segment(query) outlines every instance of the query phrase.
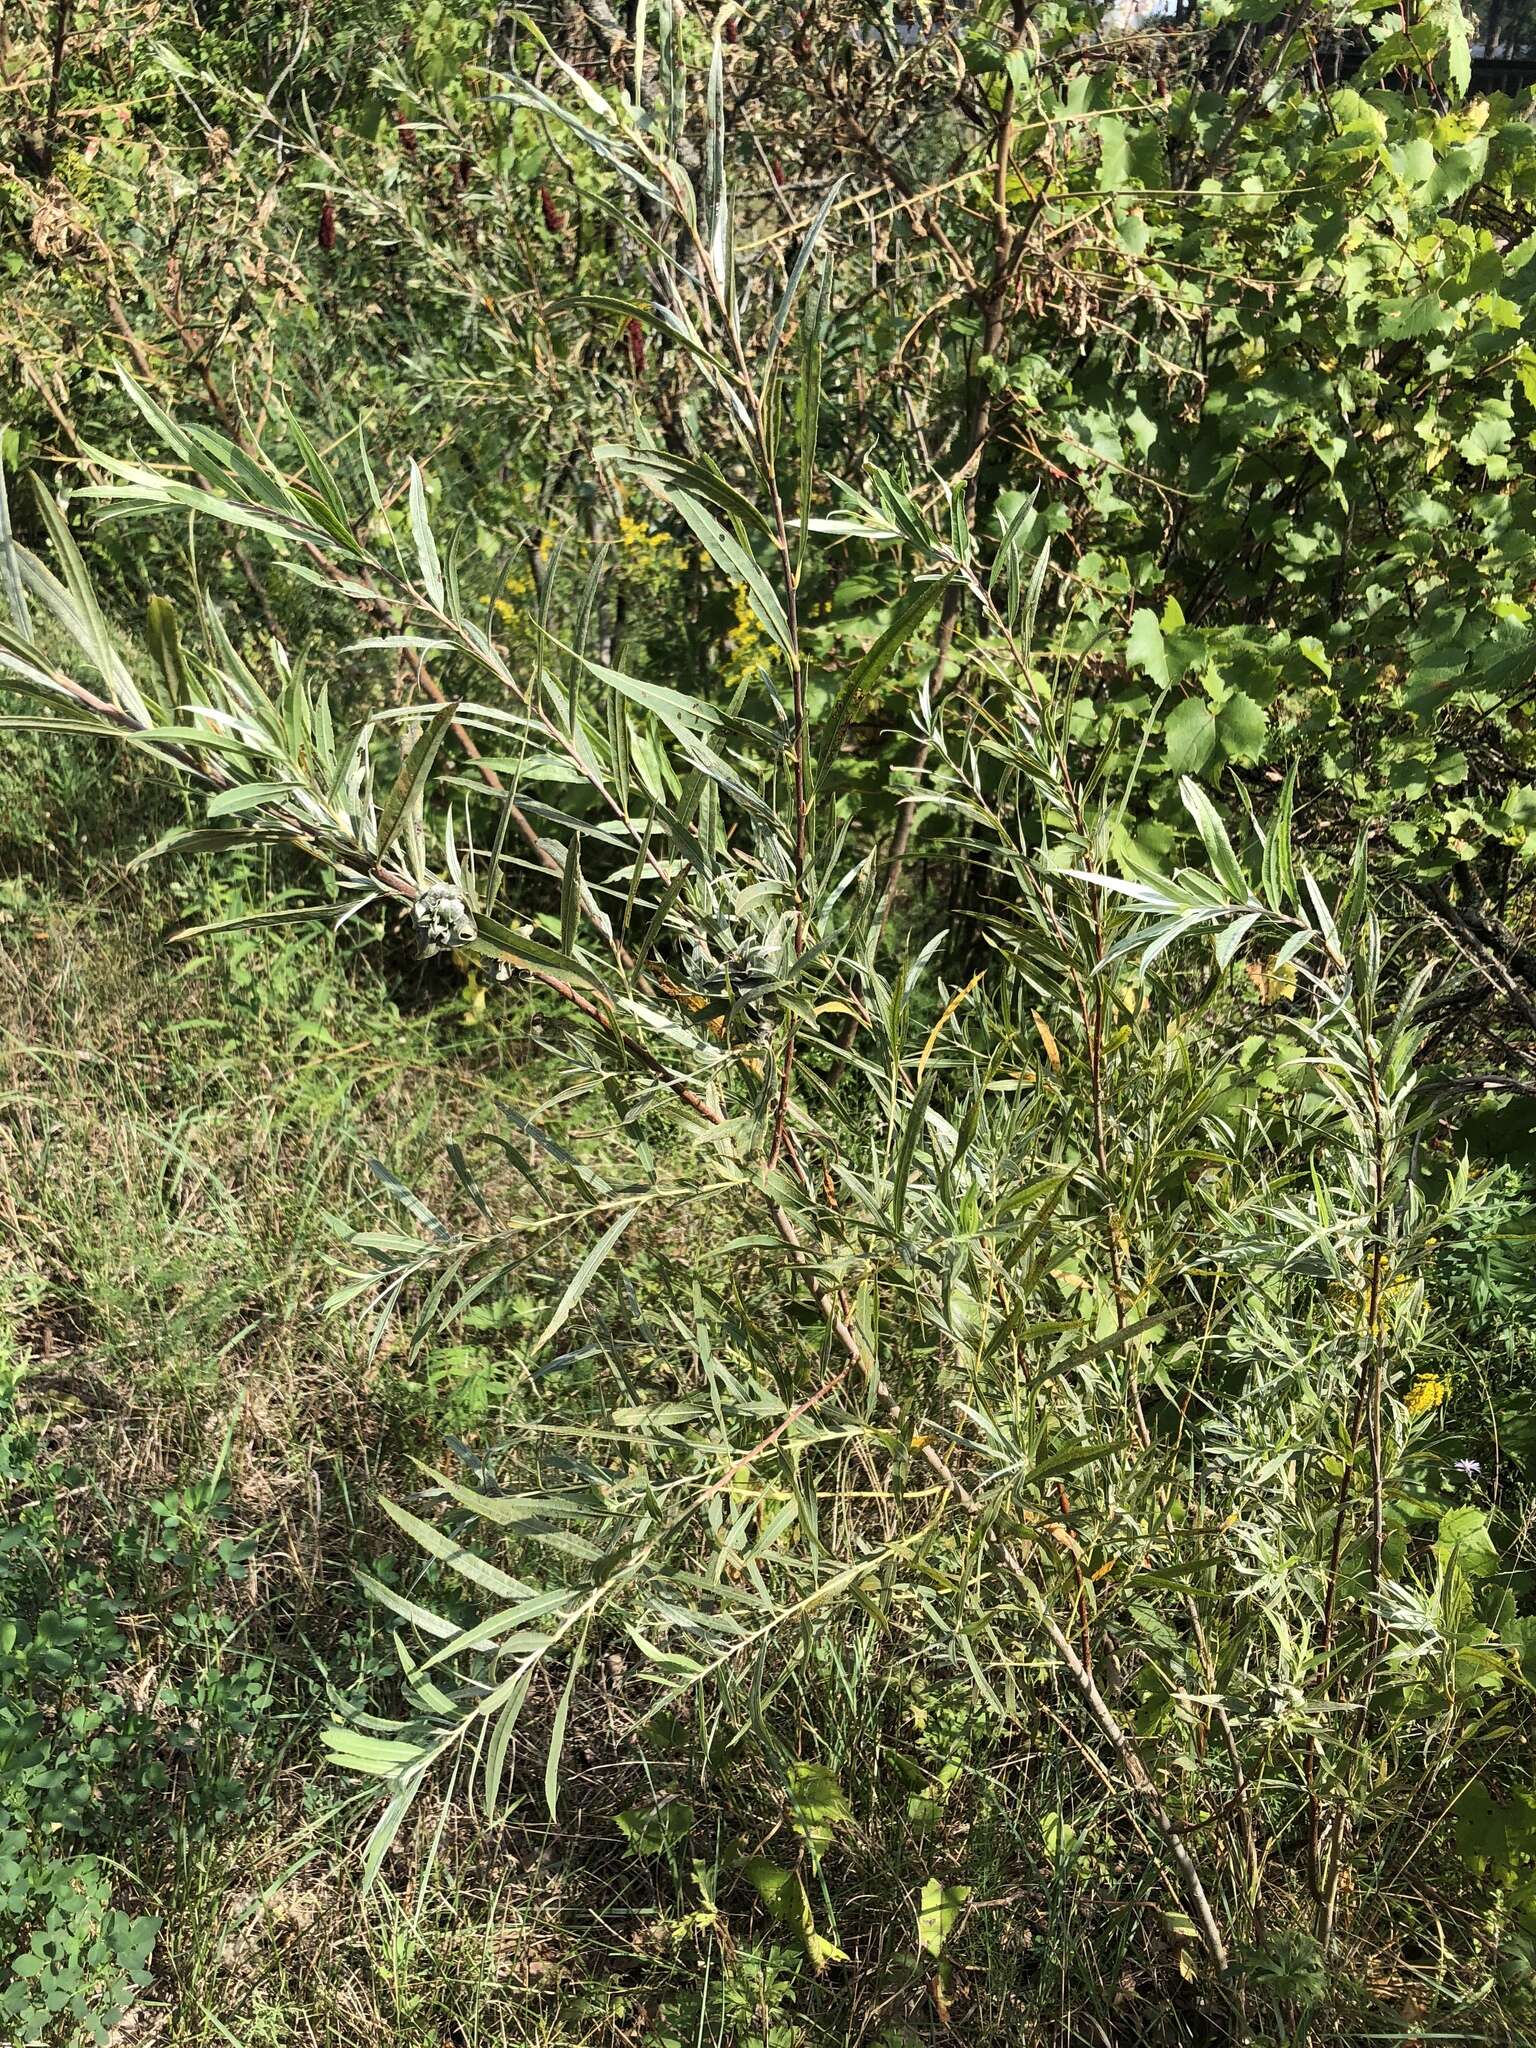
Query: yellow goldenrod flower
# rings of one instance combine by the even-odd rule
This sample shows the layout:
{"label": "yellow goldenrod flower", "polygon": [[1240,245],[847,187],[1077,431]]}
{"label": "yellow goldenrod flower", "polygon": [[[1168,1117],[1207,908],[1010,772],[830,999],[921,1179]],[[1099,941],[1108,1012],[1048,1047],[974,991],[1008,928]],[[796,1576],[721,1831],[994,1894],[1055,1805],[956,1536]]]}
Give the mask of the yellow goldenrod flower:
{"label": "yellow goldenrod flower", "polygon": [[663,530],[650,527],[626,513],[620,513],[617,523],[618,537],[622,548],[633,553],[654,555],[660,559],[672,560],[672,537]]}
{"label": "yellow goldenrod flower", "polygon": [[737,584],[732,587],[732,625],[726,637],[727,658],[722,676],[727,686],[732,686],[772,663],[774,656],[774,649],[752,606],[750,595],[745,586]]}
{"label": "yellow goldenrod flower", "polygon": [[1410,1416],[1417,1417],[1428,1413],[1443,1405],[1448,1398],[1451,1390],[1449,1380],[1433,1372],[1417,1375],[1405,1398],[1405,1405]]}

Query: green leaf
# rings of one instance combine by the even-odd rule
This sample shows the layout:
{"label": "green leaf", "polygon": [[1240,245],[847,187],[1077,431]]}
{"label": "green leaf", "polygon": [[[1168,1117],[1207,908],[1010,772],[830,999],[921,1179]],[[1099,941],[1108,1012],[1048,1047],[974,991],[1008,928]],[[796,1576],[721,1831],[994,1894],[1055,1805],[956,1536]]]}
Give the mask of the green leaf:
{"label": "green leaf", "polygon": [[1268,734],[1268,721],[1264,709],[1246,692],[1235,690],[1216,716],[1216,735],[1222,751],[1229,758],[1245,764],[1255,763],[1263,757]]}
{"label": "green leaf", "polygon": [[818,746],[817,791],[822,791],[835,768],[846,729],[861,714],[883,676],[932,609],[948,579],[918,582],[895,606],[884,631],[853,668],[828,717]]}
{"label": "green leaf", "polygon": [[1512,409],[1507,400],[1486,398],[1479,407],[1474,425],[1457,443],[1458,451],[1469,461],[1487,468],[1495,475],[1503,474],[1503,458],[1513,439]]}
{"label": "green leaf", "polygon": [[724,102],[723,28],[724,14],[716,18],[705,97],[706,123],[703,173],[703,216],[711,268],[734,313],[734,275],[731,209],[726,170],[726,124]]}
{"label": "green leaf", "polygon": [[922,1082],[907,1114],[896,1156],[891,1185],[891,1216],[893,1229],[899,1233],[905,1229],[905,1207],[907,1184],[915,1151],[923,1132],[935,1077],[931,1073]]}
{"label": "green leaf", "polygon": [[845,173],[837,178],[828,189],[813,221],[797,252],[772,321],[767,347],[769,361],[775,355],[781,342],[807,267],[835,203],[849,175]]}
{"label": "green leaf", "polygon": [[409,1621],[423,1633],[446,1640],[454,1638],[459,1632],[456,1624],[408,1599],[368,1572],[359,1568],[353,1573],[358,1583],[371,1599],[387,1607],[401,1618]]}
{"label": "green leaf", "polygon": [[368,1775],[394,1776],[421,1763],[427,1753],[420,1743],[397,1738],[380,1738],[346,1725],[334,1725],[322,1731],[322,1740],[330,1754],[330,1761],[346,1769]]}
{"label": "green leaf", "polygon": [[1100,160],[1096,182],[1100,191],[1119,191],[1127,185],[1129,170],[1128,133],[1125,122],[1116,115],[1108,114],[1100,118],[1096,125],[1100,148]]}
{"label": "green leaf", "polygon": [[1452,0],[1443,17],[1447,36],[1446,56],[1448,80],[1457,99],[1465,99],[1470,89],[1471,81],[1471,56],[1467,27],[1460,0]]}
{"label": "green leaf", "polygon": [[517,1601],[526,1599],[534,1589],[513,1577],[386,1497],[379,1503],[386,1515],[424,1550],[470,1583],[502,1600]]}
{"label": "green leaf", "polygon": [[1247,900],[1251,891],[1220,816],[1208,795],[1192,778],[1184,776],[1179,785],[1180,797],[1200,836],[1216,878],[1231,900],[1240,903]]}
{"label": "green leaf", "polygon": [[647,482],[666,501],[675,490],[686,490],[770,541],[773,537],[773,529],[759,508],[725,478],[704,458],[689,460],[659,449],[634,449],[622,445],[604,443],[593,449],[594,461],[612,462]]}
{"label": "green leaf", "polygon": [[580,1669],[587,1631],[583,1626],[553,1721],[544,1772],[544,1790],[547,1809],[552,1823],[558,1820],[559,1769],[565,1741],[571,1704]]}
{"label": "green leaf", "polygon": [[[357,906],[355,900],[334,904],[309,904],[248,912],[177,928],[171,935],[174,943],[186,943],[198,938],[254,929],[309,922],[324,924],[336,922]],[[257,835],[240,835],[246,837],[257,839]]]}
{"label": "green leaf", "polygon": [[1183,700],[1172,709],[1164,721],[1164,757],[1169,771],[1178,775],[1193,775],[1205,770],[1217,748],[1216,723],[1204,699],[1191,697]]}
{"label": "green leaf", "polygon": [[218,793],[209,799],[205,807],[207,816],[212,819],[239,815],[252,810],[279,804],[293,795],[299,786],[293,779],[244,783]]}
{"label": "green leaf", "polygon": [[790,1808],[796,1829],[817,1851],[831,1843],[836,1826],[851,1823],[853,1816],[837,1777],[824,1766],[814,1762],[792,1763],[787,1772],[787,1785]]}
{"label": "green leaf", "polygon": [[832,265],[830,251],[824,258],[813,299],[801,328],[800,371],[797,401],[797,421],[799,440],[798,518],[794,570],[797,580],[803,574],[811,525],[822,389],[822,358],[831,305]]}
{"label": "green leaf", "polygon": [[636,1854],[644,1856],[657,1856],[677,1847],[685,1840],[694,1823],[694,1809],[686,1800],[669,1797],[656,1806],[632,1805],[617,1816],[616,1824]]}
{"label": "green leaf", "polygon": [[1162,628],[1157,613],[1143,607],[1135,612],[1126,642],[1126,659],[1130,665],[1143,671],[1157,689],[1167,690],[1170,680],[1166,645]]}
{"label": "green leaf", "polygon": [[409,518],[422,580],[435,609],[441,612],[444,607],[444,582],[441,564],[430,524],[423,476],[419,466],[413,461],[410,466],[409,497]]}
{"label": "green leaf", "polygon": [[283,412],[284,425],[299,453],[317,501],[316,514],[322,516],[334,538],[350,553],[356,553],[356,538],[349,520],[347,508],[334,476],[299,419],[290,409]]}
{"label": "green leaf", "polygon": [[963,1885],[944,1885],[934,1877],[924,1882],[917,1915],[917,1940],[923,1952],[936,1959],[940,1956],[946,1940],[953,1931],[971,1894],[971,1887]]}
{"label": "green leaf", "polygon": [[39,482],[35,491],[36,502],[64,577],[65,591],[47,574],[31,577],[35,594],[40,595],[91,662],[117,704],[144,725],[152,723],[147,708],[122,659],[97,602],[88,573],[57,501]]}
{"label": "green leaf", "polygon": [[491,1734],[486,1746],[481,1788],[482,1811],[487,1822],[494,1823],[498,1816],[500,1788],[508,1750],[536,1668],[536,1662],[530,1658],[523,1669],[513,1675],[512,1680],[501,1688],[501,1695],[481,1711],[491,1720]]}
{"label": "green leaf", "polygon": [[374,850],[383,858],[420,803],[427,779],[448,730],[458,712],[459,704],[450,702],[438,709],[407,754],[389,796],[380,811]]}
{"label": "green leaf", "polygon": [[594,1276],[638,1213],[637,1206],[632,1206],[616,1216],[587,1254],[566,1289],[552,1316],[530,1348],[530,1355],[535,1355],[545,1347],[561,1329],[583,1297]]}
{"label": "green leaf", "polygon": [[146,644],[164,679],[171,705],[179,709],[187,700],[187,680],[174,607],[170,600],[153,594],[148,601],[146,624]]}
{"label": "green leaf", "polygon": [[366,1895],[376,1881],[379,1869],[410,1809],[420,1785],[420,1778],[412,1778],[393,1797],[383,1811],[370,1834],[363,1857],[360,1874],[361,1891]]}
{"label": "green leaf", "polygon": [[1486,1512],[1474,1507],[1464,1506],[1449,1510],[1440,1516],[1434,1554],[1443,1566],[1457,1568],[1470,1579],[1491,1576],[1498,1568],[1498,1552],[1489,1530]]}
{"label": "green leaf", "polygon": [[570,956],[574,949],[582,897],[582,881],[579,856],[580,842],[579,834],[573,833],[568,846],[562,873],[560,915],[560,950],[564,955]]}
{"label": "green leaf", "polygon": [[677,738],[686,739],[720,724],[720,713],[702,699],[689,697],[662,685],[628,675],[583,655],[575,657],[592,679],[649,711]]}
{"label": "green leaf", "polygon": [[799,1939],[814,1970],[819,1974],[829,1962],[848,1960],[845,1953],[817,1932],[805,1888],[797,1873],[762,1858],[753,1858],[742,1864],[742,1871],[774,1918]]}
{"label": "green leaf", "polygon": [[[249,846],[292,844],[292,833],[279,829],[264,831],[258,828],[237,825],[226,827],[176,827],[163,834],[159,840],[133,857],[129,865],[131,871],[172,853],[222,853]],[[323,905],[308,914],[322,915],[332,910],[335,906]]]}
{"label": "green leaf", "polygon": [[1077,1832],[1058,1811],[1048,1810],[1040,1815],[1039,1823],[1042,1843],[1045,1853],[1053,1865],[1061,1866],[1072,1860],[1080,1845]]}
{"label": "green leaf", "polygon": [[727,531],[693,492],[671,485],[659,486],[662,495],[674,505],[717,567],[732,581],[743,586],[760,621],[786,659],[794,660],[794,647],[786,615],[767,578],[747,547]]}
{"label": "green leaf", "polygon": [[[16,626],[23,638],[31,638],[30,619],[20,565],[19,552],[13,535],[3,458],[0,456],[0,564],[3,568],[6,599]],[[0,443],[5,437],[0,432]]]}

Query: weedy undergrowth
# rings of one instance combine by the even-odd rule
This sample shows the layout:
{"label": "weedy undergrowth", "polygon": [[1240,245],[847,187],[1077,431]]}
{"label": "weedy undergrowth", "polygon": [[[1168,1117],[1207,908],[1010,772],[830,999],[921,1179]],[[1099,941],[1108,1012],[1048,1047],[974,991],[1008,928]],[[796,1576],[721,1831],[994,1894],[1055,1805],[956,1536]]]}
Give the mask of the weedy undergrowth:
{"label": "weedy undergrowth", "polygon": [[[394,615],[382,639],[439,692],[339,730],[329,697],[280,646],[242,653],[209,603],[191,632],[157,599],[141,657],[119,650],[58,506],[42,498],[58,572],[18,549],[0,663],[50,727],[120,735],[206,792],[206,823],[169,833],[157,852],[287,841],[315,857],[316,899],[261,913],[270,923],[399,909],[420,945],[538,985],[562,1020],[570,1090],[611,1120],[614,1172],[524,1126],[504,1141],[549,1227],[583,1244],[522,1354],[540,1404],[514,1448],[427,1463],[421,1497],[383,1510],[464,1594],[460,1604],[366,1582],[395,1618],[405,1709],[338,1721],[329,1752],[383,1793],[361,1864],[371,1882],[426,1785],[445,1785],[489,1822],[535,1793],[558,1820],[573,1731],[599,1696],[621,1717],[641,1781],[616,1824],[633,1855],[671,1872],[674,1940],[714,1940],[748,1900],[817,1978],[856,1968],[893,2015],[991,1997],[1124,2002],[1128,1971],[1173,2039],[1267,2007],[1295,2030],[1380,1995],[1465,2016],[1525,1974],[1536,1917],[1525,1741],[1533,1626],[1521,1613],[1524,1532],[1444,1454],[1437,1417],[1457,1364],[1427,1285],[1441,1241],[1471,1228],[1482,1190],[1460,1158],[1419,1030],[1426,974],[1384,929],[1364,847],[1340,873],[1308,866],[1286,782],[1270,816],[1224,819],[1197,783],[1182,785],[1199,864],[1154,875],[1132,855],[1125,789],[1071,746],[1074,674],[1037,654],[1031,624],[1051,564],[1019,545],[1022,520],[974,532],[964,489],[878,472],[837,488],[816,460],[835,187],[778,279],[737,260],[717,38],[697,172],[684,166],[687,86],[661,9],[659,116],[601,94],[544,49],[563,96],[518,79],[506,89],[626,180],[651,295],[593,307],[687,352],[711,401],[698,446],[614,445],[600,459],[653,492],[744,599],[769,651],[726,699],[628,674],[595,651],[584,628],[601,563],[548,565],[526,665],[501,645],[496,607],[433,533],[419,471],[394,538],[381,495],[355,507],[294,420],[282,461],[138,402],[175,468],[100,457],[109,514],[176,510],[266,535],[295,567]],[[947,693],[914,692],[928,803],[967,882],[964,920],[914,938],[835,779],[842,748],[951,594],[966,657]],[[423,1329],[497,1298],[523,1258],[463,1155],[454,1162],[481,1222],[455,1229],[401,1186],[402,1231],[359,1239],[368,1268],[346,1293],[412,1307]],[[909,589],[816,722],[797,595],[813,548],[899,549]],[[1033,1915],[1050,1967],[1001,1941],[1005,1915]],[[1342,1958],[1387,1956],[1390,1992],[1349,1987]]]}

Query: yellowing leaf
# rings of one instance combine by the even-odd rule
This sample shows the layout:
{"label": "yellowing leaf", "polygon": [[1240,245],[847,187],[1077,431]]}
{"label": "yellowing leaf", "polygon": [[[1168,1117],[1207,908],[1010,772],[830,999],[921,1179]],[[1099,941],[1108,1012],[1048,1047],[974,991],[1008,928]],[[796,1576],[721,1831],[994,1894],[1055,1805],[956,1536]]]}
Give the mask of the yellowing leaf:
{"label": "yellowing leaf", "polygon": [[1250,960],[1243,962],[1243,968],[1265,1006],[1293,1000],[1298,984],[1297,969],[1293,961],[1277,967],[1274,961],[1264,962]]}
{"label": "yellowing leaf", "polygon": [[963,1885],[946,1886],[931,1877],[923,1886],[917,1917],[917,1937],[920,1948],[935,1959],[939,1956],[946,1940],[953,1930],[971,1893],[971,1887]]}
{"label": "yellowing leaf", "polygon": [[742,1865],[742,1873],[755,1888],[761,1900],[776,1920],[799,1939],[809,1962],[818,1974],[831,1962],[848,1960],[844,1952],[817,1932],[803,1883],[797,1873],[762,1858],[752,1858]]}

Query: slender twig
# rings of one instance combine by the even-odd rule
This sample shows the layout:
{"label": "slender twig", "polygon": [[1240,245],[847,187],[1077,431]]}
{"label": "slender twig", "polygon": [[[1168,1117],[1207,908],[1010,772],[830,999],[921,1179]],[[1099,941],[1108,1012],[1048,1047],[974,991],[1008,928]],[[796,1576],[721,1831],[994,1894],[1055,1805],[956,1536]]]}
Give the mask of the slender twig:
{"label": "slender twig", "polygon": [[55,144],[66,47],[73,14],[73,0],[55,0],[50,76],[41,156],[45,175],[52,175]]}

